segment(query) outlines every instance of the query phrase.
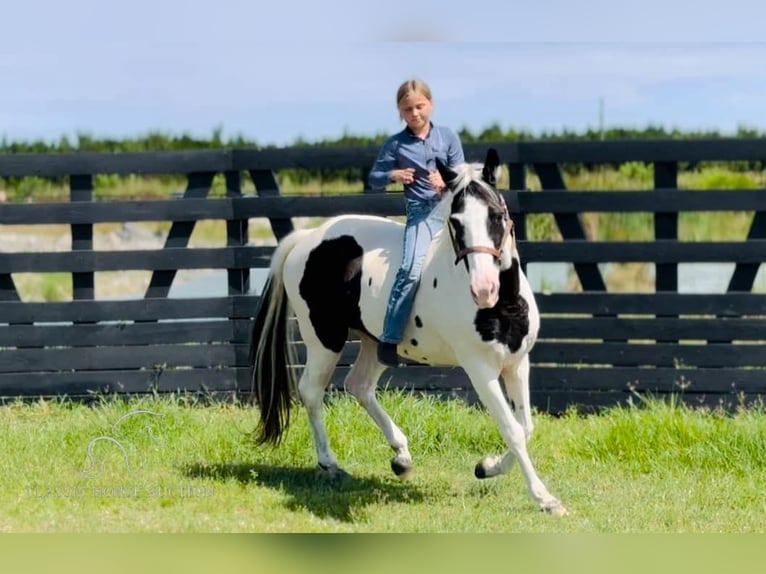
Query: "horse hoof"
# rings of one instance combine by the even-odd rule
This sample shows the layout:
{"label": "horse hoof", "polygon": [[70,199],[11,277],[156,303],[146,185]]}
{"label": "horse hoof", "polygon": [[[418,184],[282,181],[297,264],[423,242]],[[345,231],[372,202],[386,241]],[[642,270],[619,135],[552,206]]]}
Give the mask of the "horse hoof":
{"label": "horse hoof", "polygon": [[403,457],[396,456],[391,461],[391,466],[392,470],[396,476],[402,479],[408,479],[411,475],[412,468],[411,461]]}
{"label": "horse hoof", "polygon": [[554,516],[565,516],[569,515],[569,511],[557,500],[541,505],[541,511]]}
{"label": "horse hoof", "polygon": [[336,465],[326,466],[319,464],[317,471],[320,477],[331,480],[336,481],[342,481],[350,478],[351,475]]}
{"label": "horse hoof", "polygon": [[474,471],[475,478],[482,479],[488,478],[498,475],[497,469],[498,457],[487,456],[476,464]]}

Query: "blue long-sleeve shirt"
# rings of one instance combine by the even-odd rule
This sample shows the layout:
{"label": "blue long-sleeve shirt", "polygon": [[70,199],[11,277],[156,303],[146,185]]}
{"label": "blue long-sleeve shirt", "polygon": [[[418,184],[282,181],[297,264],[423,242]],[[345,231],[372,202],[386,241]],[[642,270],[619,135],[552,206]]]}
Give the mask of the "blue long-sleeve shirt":
{"label": "blue long-sleeve shirt", "polygon": [[369,175],[368,184],[373,190],[383,190],[390,181],[390,172],[395,169],[415,168],[413,183],[404,185],[404,196],[409,199],[432,201],[438,194],[431,186],[428,178],[429,172],[436,169],[435,161],[437,157],[448,166],[453,167],[465,161],[462,146],[458,137],[450,128],[431,125],[429,132],[425,139],[415,136],[407,126],[400,132],[389,137],[383,145]]}

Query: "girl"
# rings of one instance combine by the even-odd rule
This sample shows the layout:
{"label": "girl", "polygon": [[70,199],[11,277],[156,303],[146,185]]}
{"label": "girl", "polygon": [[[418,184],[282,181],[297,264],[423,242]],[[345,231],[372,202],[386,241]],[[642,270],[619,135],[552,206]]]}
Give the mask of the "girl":
{"label": "girl", "polygon": [[388,138],[382,147],[369,176],[369,187],[375,190],[383,190],[389,182],[403,183],[406,212],[406,220],[402,263],[397,272],[388,303],[382,333],[379,339],[378,360],[388,366],[398,366],[397,344],[401,341],[406,324],[411,312],[420,277],[422,265],[432,239],[444,224],[443,217],[434,210],[446,186],[436,168],[436,157],[451,168],[465,161],[459,137],[447,127],[433,125],[430,120],[433,107],[431,90],[423,81],[409,79],[398,88],[396,99],[399,113],[406,126],[402,131]]}

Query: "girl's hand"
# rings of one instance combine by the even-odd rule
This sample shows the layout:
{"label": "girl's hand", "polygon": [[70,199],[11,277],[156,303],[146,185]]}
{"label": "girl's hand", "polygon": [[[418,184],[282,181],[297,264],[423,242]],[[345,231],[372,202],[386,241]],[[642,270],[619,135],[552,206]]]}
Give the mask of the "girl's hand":
{"label": "girl's hand", "polygon": [[429,181],[433,189],[440,193],[442,193],[446,188],[446,184],[445,184],[441,175],[438,171],[434,170],[434,171],[429,172]]}
{"label": "girl's hand", "polygon": [[414,182],[414,168],[406,168],[404,169],[396,169],[392,170],[390,176],[390,180],[397,183],[408,184]]}

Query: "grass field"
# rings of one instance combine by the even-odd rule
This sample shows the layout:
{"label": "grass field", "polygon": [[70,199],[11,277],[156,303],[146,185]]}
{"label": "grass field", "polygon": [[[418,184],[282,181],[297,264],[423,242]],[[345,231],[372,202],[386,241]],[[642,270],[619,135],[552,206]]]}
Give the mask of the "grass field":
{"label": "grass field", "polygon": [[254,446],[249,436],[257,422],[256,410],[228,403],[202,402],[180,396],[98,400],[90,406],[61,400],[12,403],[0,408],[0,472],[3,488],[0,497],[0,532],[339,532],[582,533],[607,532],[764,532],[766,504],[766,414],[760,407],[728,415],[650,400],[633,408],[612,408],[598,415],[580,416],[573,412],[559,418],[536,414],[536,429],[529,446],[534,464],[551,491],[561,498],[572,514],[561,519],[540,513],[527,494],[520,471],[482,482],[473,477],[473,465],[484,455],[504,450],[496,427],[484,411],[457,401],[443,401],[384,391],[381,401],[409,437],[415,465],[411,480],[397,480],[388,468],[391,452],[377,428],[357,404],[343,394],[328,399],[328,428],[334,449],[351,478],[339,484],[320,477],[314,472],[314,453],[304,412],[296,410],[292,428],[279,449]]}

